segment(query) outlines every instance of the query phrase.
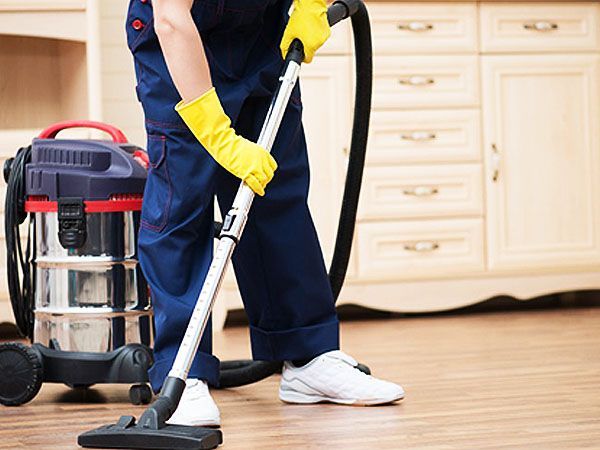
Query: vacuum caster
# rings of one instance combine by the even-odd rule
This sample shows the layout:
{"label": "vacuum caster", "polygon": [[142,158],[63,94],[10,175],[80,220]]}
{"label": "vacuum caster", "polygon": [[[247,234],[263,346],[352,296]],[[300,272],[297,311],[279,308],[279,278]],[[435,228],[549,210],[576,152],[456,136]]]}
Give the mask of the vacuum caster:
{"label": "vacuum caster", "polygon": [[152,399],[152,392],[150,387],[146,384],[139,384],[135,385],[132,385],[129,390],[129,397],[132,404],[137,405],[145,405],[150,403]]}
{"label": "vacuum caster", "polygon": [[43,382],[43,371],[41,358],[39,354],[30,347],[19,343],[7,343],[0,345],[0,403],[6,406],[16,406],[24,404],[30,401],[38,394]]}

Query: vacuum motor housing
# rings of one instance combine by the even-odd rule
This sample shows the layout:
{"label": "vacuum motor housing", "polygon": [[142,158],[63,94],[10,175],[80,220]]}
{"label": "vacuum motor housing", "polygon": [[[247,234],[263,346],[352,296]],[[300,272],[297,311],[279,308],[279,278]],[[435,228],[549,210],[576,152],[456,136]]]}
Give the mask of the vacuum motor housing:
{"label": "vacuum motor housing", "polygon": [[128,344],[152,345],[151,310],[147,286],[136,259],[137,238],[144,187],[146,179],[146,169],[134,158],[146,156],[140,149],[128,143],[122,134],[113,136],[113,141],[53,139],[59,130],[71,126],[60,124],[48,129],[32,142],[31,161],[26,167],[26,194],[25,211],[35,216],[35,274],[34,342],[49,346],[51,342],[58,343],[62,351],[95,352],[108,352]]}

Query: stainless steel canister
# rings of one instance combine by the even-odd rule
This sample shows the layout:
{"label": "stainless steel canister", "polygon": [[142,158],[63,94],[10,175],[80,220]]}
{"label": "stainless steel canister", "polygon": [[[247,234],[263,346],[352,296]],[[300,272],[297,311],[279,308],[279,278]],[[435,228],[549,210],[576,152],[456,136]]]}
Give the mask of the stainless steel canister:
{"label": "stainless steel canister", "polygon": [[86,213],[86,240],[82,247],[74,249],[65,249],[59,241],[59,229],[58,212],[35,212],[36,281],[35,298],[35,323],[34,340],[45,345],[59,345],[61,350],[72,351],[106,352],[130,343],[152,344],[152,316],[147,287],[136,258],[136,231],[139,224],[139,211]]}

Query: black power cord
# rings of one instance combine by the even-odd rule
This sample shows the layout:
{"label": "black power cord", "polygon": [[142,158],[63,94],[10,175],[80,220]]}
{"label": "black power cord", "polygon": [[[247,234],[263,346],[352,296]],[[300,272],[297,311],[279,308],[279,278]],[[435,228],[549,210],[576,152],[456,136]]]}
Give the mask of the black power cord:
{"label": "black power cord", "polygon": [[35,226],[35,218],[32,214],[28,228],[26,248],[23,250],[20,225],[24,223],[27,218],[27,213],[25,209],[25,179],[26,175],[25,167],[31,158],[31,146],[20,148],[15,157],[6,161],[4,168],[4,177],[7,184],[5,203],[5,232],[7,256],[7,275],[10,298],[17,327],[22,335],[31,339],[33,337],[35,277],[34,252],[35,242],[32,242],[32,230]]}

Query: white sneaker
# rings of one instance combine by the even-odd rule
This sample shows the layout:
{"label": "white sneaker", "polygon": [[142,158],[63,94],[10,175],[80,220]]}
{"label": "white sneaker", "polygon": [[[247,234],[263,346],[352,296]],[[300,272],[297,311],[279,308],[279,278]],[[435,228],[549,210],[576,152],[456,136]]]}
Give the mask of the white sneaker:
{"label": "white sneaker", "polygon": [[188,379],[180,402],[174,414],[166,423],[172,425],[201,426],[220,426],[221,422],[219,409],[211,396],[206,382],[196,379]]}
{"label": "white sneaker", "polygon": [[402,387],[393,383],[381,380],[365,374],[356,368],[357,361],[340,350],[325,353],[315,358],[307,364],[301,367],[296,367],[290,362],[284,363],[279,393],[280,400],[290,403],[308,404],[322,402],[329,402],[347,405],[377,405],[395,402],[403,399],[405,394]]}

